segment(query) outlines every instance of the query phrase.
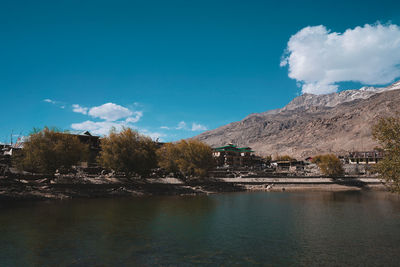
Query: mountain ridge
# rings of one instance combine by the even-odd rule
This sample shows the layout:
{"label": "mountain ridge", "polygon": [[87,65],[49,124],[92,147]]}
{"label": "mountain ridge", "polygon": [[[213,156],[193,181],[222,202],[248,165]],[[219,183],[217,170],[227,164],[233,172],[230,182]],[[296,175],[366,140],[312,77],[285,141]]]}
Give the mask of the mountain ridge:
{"label": "mountain ridge", "polygon": [[194,138],[202,141],[212,146],[220,146],[230,142],[242,146],[250,146],[260,155],[288,154],[298,157],[310,156],[321,153],[344,153],[354,150],[371,150],[378,144],[372,139],[371,126],[379,116],[388,116],[400,111],[400,80],[389,86],[377,88],[373,87],[366,87],[356,90],[348,90],[326,95],[320,95],[304,94],[295,98],[283,108],[249,115],[240,121],[231,123],[210,131],[202,133]]}

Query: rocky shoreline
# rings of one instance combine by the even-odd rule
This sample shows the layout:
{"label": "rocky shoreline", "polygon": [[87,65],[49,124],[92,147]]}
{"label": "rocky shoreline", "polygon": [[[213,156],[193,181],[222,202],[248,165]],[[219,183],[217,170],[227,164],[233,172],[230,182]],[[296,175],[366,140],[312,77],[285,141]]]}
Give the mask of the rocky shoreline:
{"label": "rocky shoreline", "polygon": [[273,192],[282,191],[328,191],[369,190],[386,190],[385,186],[379,179],[373,178],[345,178],[341,179],[319,178],[304,178],[300,177],[296,178],[249,178],[245,179],[229,178],[223,178],[203,180],[194,180],[186,182],[173,178],[132,179],[109,177],[83,177],[71,179],[70,177],[45,178],[47,177],[22,179],[27,177],[14,177],[12,178],[4,177],[0,179],[0,200],[60,200],[76,198],[136,197],[141,196],[166,195],[196,195],[232,192],[259,191],[269,191]]}

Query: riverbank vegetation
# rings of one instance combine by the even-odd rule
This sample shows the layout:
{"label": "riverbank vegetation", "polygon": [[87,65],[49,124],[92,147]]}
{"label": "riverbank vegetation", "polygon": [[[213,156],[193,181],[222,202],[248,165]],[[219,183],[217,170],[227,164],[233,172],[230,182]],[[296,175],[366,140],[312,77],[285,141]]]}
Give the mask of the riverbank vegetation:
{"label": "riverbank vegetation", "polygon": [[330,177],[336,177],[341,176],[345,173],[344,172],[342,164],[340,160],[336,155],[332,154],[326,154],[322,155],[318,155],[314,157],[313,158],[312,162],[316,164],[320,169],[323,174]]}
{"label": "riverbank vegetation", "polygon": [[77,136],[69,134],[56,129],[45,128],[41,130],[34,130],[27,138],[24,142],[24,148],[15,155],[13,160],[15,164],[19,169],[35,173],[53,173],[57,170],[64,169],[68,169],[82,161],[88,160],[88,145],[81,143]]}
{"label": "riverbank vegetation", "polygon": [[149,174],[153,168],[157,167],[156,149],[156,145],[151,139],[151,138],[140,134],[136,131],[129,128],[123,128],[121,132],[117,132],[114,128],[107,137],[101,138],[101,150],[97,159],[101,167],[105,169],[109,169],[120,172],[123,172],[130,176],[137,174],[144,176]]}
{"label": "riverbank vegetation", "polygon": [[159,166],[169,172],[176,173],[178,172],[185,177],[206,177],[208,173],[214,166],[214,160],[212,156],[212,151],[211,147],[197,140],[182,140],[176,143],[168,143],[162,146],[157,152]]}
{"label": "riverbank vegetation", "polygon": [[[172,173],[185,179],[194,178],[204,178],[214,166],[211,147],[197,140],[184,140],[174,143],[167,143],[163,144],[154,142],[151,138],[141,134],[129,128],[124,128],[119,132],[113,130],[106,136],[100,139],[100,150],[95,162],[104,170],[123,173],[128,177],[145,177],[159,168],[164,173]],[[89,145],[81,142],[77,136],[69,133],[47,128],[36,130],[29,135],[24,143],[24,148],[17,153],[13,155],[14,164],[21,170],[33,173],[52,173],[63,170],[69,172],[74,165],[78,165],[84,161],[89,161],[90,156]]]}
{"label": "riverbank vegetation", "polygon": [[372,132],[375,139],[381,146],[385,153],[384,159],[376,164],[375,169],[386,181],[392,191],[400,193],[400,117],[398,116],[396,117],[380,118],[377,123],[373,127]]}

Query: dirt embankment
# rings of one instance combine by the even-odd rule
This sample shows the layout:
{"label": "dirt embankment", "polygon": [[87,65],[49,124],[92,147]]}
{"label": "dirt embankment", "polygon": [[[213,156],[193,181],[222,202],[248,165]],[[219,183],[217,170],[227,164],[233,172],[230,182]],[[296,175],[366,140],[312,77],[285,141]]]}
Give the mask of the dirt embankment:
{"label": "dirt embankment", "polygon": [[245,191],[244,187],[233,183],[218,181],[195,181],[185,182],[175,179],[150,179],[142,180],[138,179],[100,178],[70,179],[72,180],[62,179],[45,178],[37,179],[24,179],[20,177],[13,178],[0,178],[0,199],[31,200],[61,199],[82,198],[117,197],[160,195],[188,195],[209,194],[221,192],[228,192]]}
{"label": "dirt embankment", "polygon": [[256,191],[326,191],[353,190],[385,190],[385,186],[379,179],[373,178],[346,178],[340,179],[318,178],[297,178],[293,179],[283,178],[265,178],[233,179],[228,178],[195,180],[184,182],[178,179],[172,178],[133,179],[101,176],[91,177],[81,177],[65,176],[63,177],[0,177],[0,199],[17,200],[35,200],[58,199],[85,198],[116,197],[142,196],[157,195],[190,195],[209,194],[225,192]]}

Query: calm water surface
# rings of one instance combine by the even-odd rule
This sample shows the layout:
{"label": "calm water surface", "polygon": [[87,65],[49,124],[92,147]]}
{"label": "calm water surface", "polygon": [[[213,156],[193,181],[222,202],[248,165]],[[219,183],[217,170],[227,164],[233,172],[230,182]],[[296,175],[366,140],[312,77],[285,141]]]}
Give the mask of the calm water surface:
{"label": "calm water surface", "polygon": [[400,266],[400,198],[385,192],[335,192],[263,193],[241,193],[187,197],[155,197],[127,199],[106,199],[40,202],[0,203],[0,266],[137,266],[160,265],[175,266],[198,265],[255,265],[288,266],[341,266],[345,265],[382,266]]}

